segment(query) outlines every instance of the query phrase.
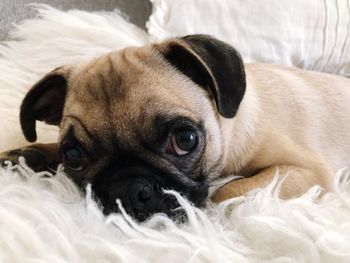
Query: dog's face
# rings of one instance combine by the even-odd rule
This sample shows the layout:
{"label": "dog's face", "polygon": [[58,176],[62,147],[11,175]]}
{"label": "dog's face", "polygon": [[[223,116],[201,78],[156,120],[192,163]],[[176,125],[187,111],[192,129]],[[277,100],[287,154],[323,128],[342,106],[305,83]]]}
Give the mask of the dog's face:
{"label": "dog's face", "polygon": [[59,143],[65,170],[79,186],[83,187],[90,182],[94,191],[107,213],[118,210],[116,200],[121,199],[124,207],[140,221],[157,212],[163,212],[172,216],[176,214],[174,210],[178,205],[174,198],[164,193],[163,189],[176,189],[197,206],[202,205],[208,194],[208,177],[219,170],[222,146],[220,120],[221,116],[228,118],[234,117],[245,90],[245,79],[243,66],[240,58],[233,48],[208,36],[196,35],[138,48],[129,48],[108,54],[85,64],[58,68],[46,76],[34,86],[24,99],[21,110],[21,121],[23,132],[29,141],[36,141],[35,123],[37,119],[60,127]]}

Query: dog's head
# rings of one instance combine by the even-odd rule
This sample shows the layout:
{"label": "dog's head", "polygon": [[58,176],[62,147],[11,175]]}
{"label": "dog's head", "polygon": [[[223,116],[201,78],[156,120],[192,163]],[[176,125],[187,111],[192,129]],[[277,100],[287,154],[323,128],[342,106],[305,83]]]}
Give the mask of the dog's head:
{"label": "dog's head", "polygon": [[218,172],[222,154],[220,118],[234,118],[245,92],[245,77],[244,68],[239,54],[230,46],[220,41],[205,35],[192,35],[138,48],[131,47],[120,51],[110,53],[87,64],[61,67],[49,73],[28,92],[21,106],[20,120],[25,137],[32,142],[36,140],[35,124],[37,120],[60,126],[59,144],[66,173],[70,175],[76,183],[83,187],[90,182],[106,212],[117,210],[116,199],[121,199],[125,208],[137,218],[141,220],[156,212],[163,212],[173,216],[173,211],[178,205],[174,199],[163,193],[162,189],[176,189],[197,206],[202,205],[208,194],[208,179],[211,173]]}

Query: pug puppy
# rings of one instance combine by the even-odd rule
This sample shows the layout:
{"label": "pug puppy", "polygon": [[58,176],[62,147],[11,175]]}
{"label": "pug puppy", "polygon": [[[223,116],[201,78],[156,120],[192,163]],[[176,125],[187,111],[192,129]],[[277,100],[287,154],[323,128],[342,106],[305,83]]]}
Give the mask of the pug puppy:
{"label": "pug puppy", "polygon": [[[343,77],[268,64],[244,64],[238,52],[228,44],[207,35],[189,35],[142,47],[130,47],[110,53],[86,63],[64,66],[50,72],[31,88],[21,104],[20,121],[24,135],[28,141],[35,142],[37,138],[35,127],[37,120],[60,127],[58,144],[35,144],[2,154],[1,158],[17,162],[19,156],[23,155],[29,166],[38,171],[53,168],[62,162],[66,173],[83,189],[89,182],[106,213],[117,211],[116,199],[120,199],[127,211],[140,221],[155,213],[162,212],[175,217],[178,204],[172,197],[164,193],[162,189],[175,189],[197,206],[202,206],[209,197],[216,202],[244,194],[252,189],[269,184],[278,170],[283,179],[280,197],[287,198],[298,195],[314,185],[320,185],[327,191],[332,190],[331,178],[336,170],[350,164],[350,142],[348,133],[350,129],[350,80]],[[210,196],[208,190],[213,181],[234,174],[242,178],[226,183]]]}

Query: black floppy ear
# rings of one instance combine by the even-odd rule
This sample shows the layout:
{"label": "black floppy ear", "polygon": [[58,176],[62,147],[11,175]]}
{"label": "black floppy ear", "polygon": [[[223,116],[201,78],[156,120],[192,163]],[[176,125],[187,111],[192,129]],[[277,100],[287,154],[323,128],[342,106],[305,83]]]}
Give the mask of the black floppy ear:
{"label": "black floppy ear", "polygon": [[61,67],[47,74],[30,89],[23,100],[20,110],[20,122],[23,133],[26,139],[31,142],[35,142],[37,138],[36,129],[36,120],[43,121],[51,125],[59,125],[61,121],[67,90],[67,84],[68,70],[63,67]]}
{"label": "black floppy ear", "polygon": [[160,49],[166,59],[179,70],[197,84],[208,90],[215,100],[218,111],[224,118],[233,118],[237,111],[246,89],[246,81],[244,67],[240,54],[231,46],[219,40],[207,35],[189,35],[182,38],[174,39],[167,42]]}

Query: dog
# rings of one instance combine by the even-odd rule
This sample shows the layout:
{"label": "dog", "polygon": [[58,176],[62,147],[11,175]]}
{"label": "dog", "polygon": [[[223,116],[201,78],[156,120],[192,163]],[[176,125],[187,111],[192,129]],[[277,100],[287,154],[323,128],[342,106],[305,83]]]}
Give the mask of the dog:
{"label": "dog", "polygon": [[[344,77],[269,64],[243,64],[240,54],[231,46],[208,35],[188,35],[141,47],[129,47],[77,65],[67,65],[56,69],[46,75],[31,88],[23,100],[20,112],[20,122],[25,138],[30,142],[35,142],[37,138],[35,129],[36,121],[42,121],[60,128],[58,143],[48,144],[35,144],[1,154],[1,159],[17,163],[19,156],[24,156],[28,165],[38,171],[52,169],[62,162],[65,171],[82,190],[89,182],[105,213],[119,211],[115,200],[120,198],[126,211],[141,221],[156,213],[161,212],[176,218],[178,203],[172,197],[164,193],[162,189],[174,189],[198,207],[202,207],[208,198],[216,202],[242,195],[253,189],[264,186],[271,182],[278,171],[283,178],[280,195],[283,199],[299,195],[314,185],[319,185],[326,191],[332,191],[332,177],[336,170],[350,164],[350,140],[348,135],[350,128],[350,80]],[[234,174],[242,177],[238,180],[229,181],[209,196],[209,186],[218,179],[227,177]]]}

